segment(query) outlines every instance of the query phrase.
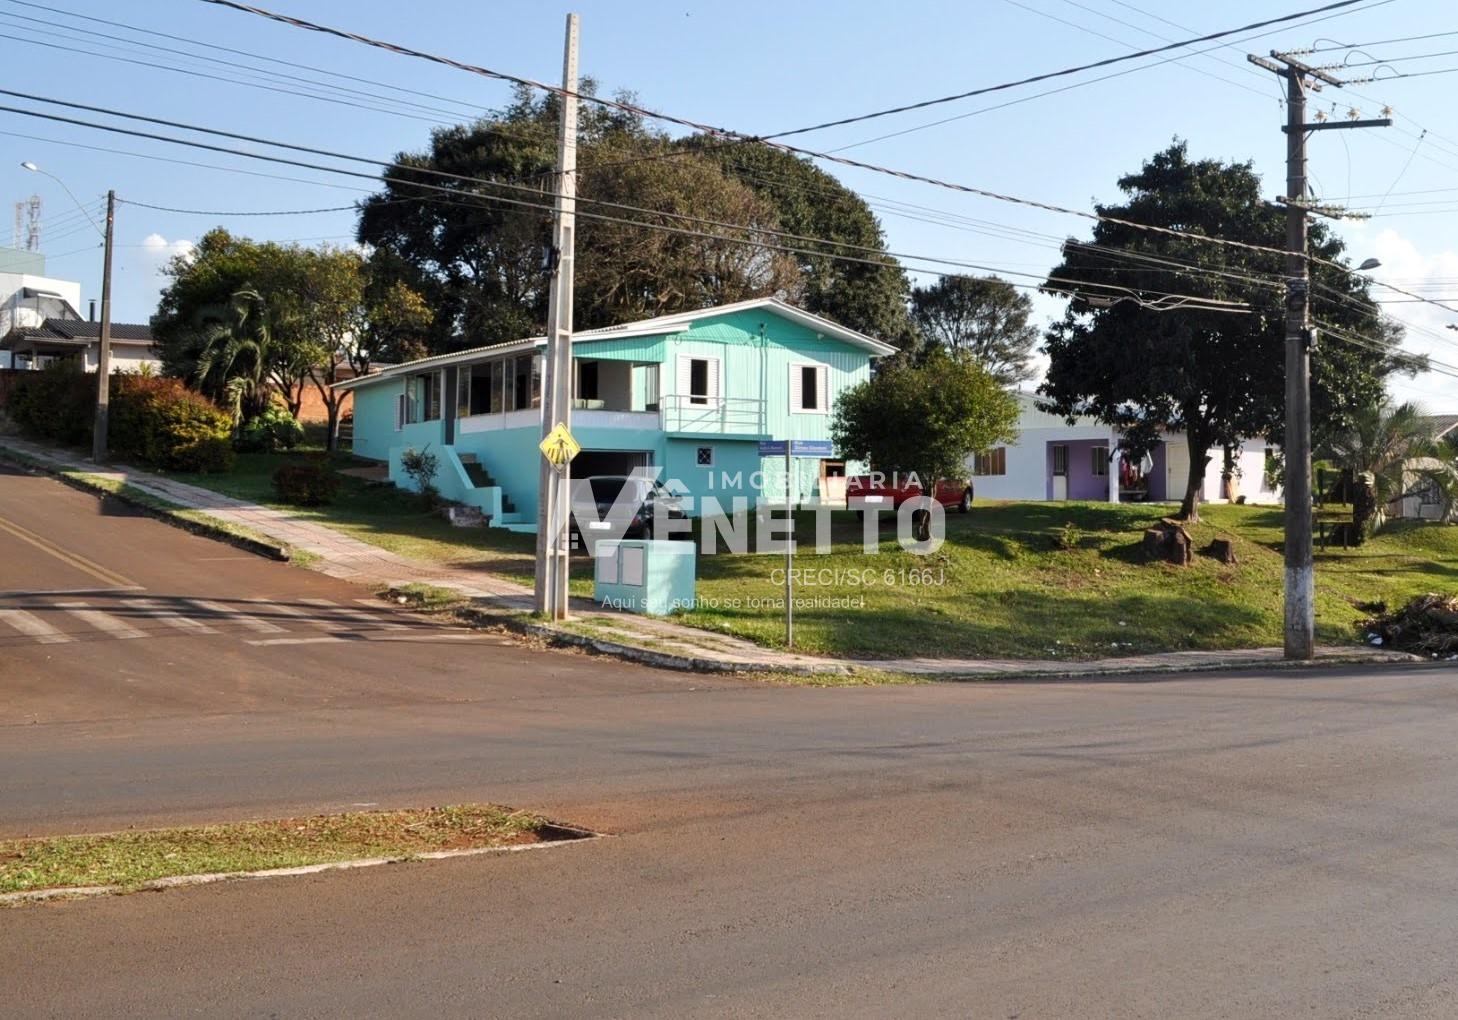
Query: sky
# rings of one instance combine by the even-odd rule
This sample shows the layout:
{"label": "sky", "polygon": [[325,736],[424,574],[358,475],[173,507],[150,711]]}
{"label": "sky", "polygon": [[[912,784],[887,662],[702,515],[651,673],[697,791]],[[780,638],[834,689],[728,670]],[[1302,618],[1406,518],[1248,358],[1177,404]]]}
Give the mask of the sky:
{"label": "sky", "polygon": [[[1270,197],[1284,193],[1284,112],[1276,77],[1247,64],[1245,53],[1362,43],[1361,52],[1326,52],[1319,60],[1389,61],[1376,82],[1317,93],[1310,112],[1377,117],[1390,105],[1393,127],[1316,133],[1308,148],[1312,186],[1319,198],[1372,212],[1370,220],[1337,223],[1354,263],[1377,257],[1373,278],[1431,298],[1458,298],[1458,110],[1450,100],[1458,76],[1458,13],[1449,0],[1365,0],[1353,7],[1191,48],[1045,83],[795,137],[797,145],[1080,211],[1119,197],[1116,180],[1179,136],[1194,156],[1254,162]],[[825,2],[599,0],[466,3],[459,0],[253,0],[261,6],[540,81],[560,80],[564,15],[581,14],[581,69],[609,92],[627,88],[651,109],[746,133],[766,134],[1009,81],[1320,6],[1327,0],[1242,0],[1198,5],[1146,0],[844,0]],[[0,88],[381,159],[427,147],[431,128],[503,106],[511,87],[497,81],[274,23],[198,0],[0,0],[0,29],[6,53]],[[100,296],[101,252],[96,230],[71,195],[97,219],[107,189],[118,194],[114,319],[144,322],[155,309],[163,267],[213,225],[269,241],[352,243],[354,212],[296,212],[349,205],[371,190],[367,182],[0,112],[0,192],[10,204],[39,194],[48,275],[81,281],[84,298]],[[1090,221],[851,168],[822,164],[873,204],[893,251],[991,266],[1016,283],[1034,285],[1057,261],[1060,238],[1088,235]],[[1389,312],[1409,326],[1406,347],[1458,368],[1458,315],[1379,287]],[[1458,378],[1430,373],[1393,384],[1394,395],[1438,412],[1458,412]],[[115,124],[128,122],[5,95],[0,104]],[[353,106],[320,98],[319,69],[363,80],[328,79]],[[1040,324],[1059,314],[1061,301],[1037,294],[1034,307]],[[379,109],[382,94],[418,104]],[[60,181],[23,170],[31,160]]]}

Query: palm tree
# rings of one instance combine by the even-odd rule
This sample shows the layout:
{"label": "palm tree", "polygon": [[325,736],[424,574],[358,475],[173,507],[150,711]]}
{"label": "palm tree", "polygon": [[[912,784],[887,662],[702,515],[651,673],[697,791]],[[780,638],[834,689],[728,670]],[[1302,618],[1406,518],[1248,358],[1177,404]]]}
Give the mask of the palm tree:
{"label": "palm tree", "polygon": [[1451,488],[1454,473],[1450,461],[1434,438],[1433,424],[1418,405],[1411,402],[1395,404],[1389,402],[1359,411],[1349,428],[1332,438],[1326,451],[1330,459],[1357,476],[1371,476],[1375,497],[1374,506],[1354,522],[1364,534],[1370,520],[1377,512],[1406,495],[1406,487],[1414,472],[1422,476],[1425,483],[1437,484],[1443,492]]}
{"label": "palm tree", "polygon": [[268,400],[268,371],[274,352],[273,336],[265,299],[253,289],[234,292],[227,305],[211,307],[200,312],[195,328],[189,376],[198,389],[232,411],[235,424],[265,408]]}

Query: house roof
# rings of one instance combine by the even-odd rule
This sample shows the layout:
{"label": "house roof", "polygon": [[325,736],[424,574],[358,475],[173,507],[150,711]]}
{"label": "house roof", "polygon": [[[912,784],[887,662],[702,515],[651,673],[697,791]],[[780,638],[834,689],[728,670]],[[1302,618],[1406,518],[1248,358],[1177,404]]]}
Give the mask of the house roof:
{"label": "house roof", "polygon": [[[776,298],[755,299],[573,333],[573,344],[681,332],[690,328],[694,322],[711,317],[763,308],[770,309],[782,317],[826,336],[866,350],[873,356],[893,354],[897,348]],[[485,354],[510,353],[516,350],[526,350],[545,345],[546,337],[523,338],[400,363],[365,376],[336,383],[334,388],[347,389],[386,378],[473,361]]]}
{"label": "house roof", "polygon": [[[84,346],[100,338],[100,323],[92,320],[60,318],[46,318],[39,326],[15,328],[0,341],[0,349],[12,349],[16,344],[26,341],[50,342],[70,346]],[[111,323],[111,338],[113,342],[128,344],[151,344],[153,340],[150,324]]]}
{"label": "house roof", "polygon": [[1442,439],[1458,427],[1458,415],[1430,415],[1423,418],[1424,423],[1431,429],[1432,439]]}

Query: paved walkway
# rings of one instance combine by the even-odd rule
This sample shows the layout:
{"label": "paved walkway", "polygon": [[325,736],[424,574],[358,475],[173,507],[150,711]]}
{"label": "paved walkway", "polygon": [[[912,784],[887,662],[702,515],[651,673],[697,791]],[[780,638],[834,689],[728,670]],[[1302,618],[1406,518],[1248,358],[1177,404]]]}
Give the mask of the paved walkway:
{"label": "paved walkway", "polygon": [[[1281,649],[1269,648],[1226,651],[1186,651],[1082,661],[1052,660],[911,658],[888,660],[859,660],[797,654],[765,648],[745,640],[681,625],[672,621],[605,609],[590,600],[572,599],[573,618],[564,626],[522,620],[532,609],[532,590],[483,571],[411,560],[288,512],[244,501],[138,469],[116,465],[101,469],[82,457],[11,436],[0,436],[0,452],[9,449],[55,468],[76,471],[122,483],[166,501],[248,529],[313,558],[310,567],[330,576],[378,589],[414,583],[452,590],[470,598],[472,610],[489,617],[494,615],[548,636],[665,666],[706,670],[752,670],[838,673],[864,668],[918,675],[985,677],[1010,675],[1055,676],[1169,672],[1278,665],[1282,662]],[[1323,661],[1413,661],[1414,657],[1360,646],[1321,648],[1318,654]]]}

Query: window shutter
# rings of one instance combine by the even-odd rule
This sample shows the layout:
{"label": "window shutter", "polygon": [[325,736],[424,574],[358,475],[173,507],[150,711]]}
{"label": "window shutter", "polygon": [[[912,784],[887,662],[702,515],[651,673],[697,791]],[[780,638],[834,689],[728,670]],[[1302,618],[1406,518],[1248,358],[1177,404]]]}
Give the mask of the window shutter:
{"label": "window shutter", "polygon": [[802,374],[800,365],[792,363],[789,367],[789,391],[790,395],[789,404],[791,411],[803,411],[804,404],[802,386]]}
{"label": "window shutter", "polygon": [[691,369],[692,359],[687,355],[680,355],[677,364],[677,381],[676,392],[680,403],[686,404],[691,393]]}
{"label": "window shutter", "polygon": [[708,361],[708,396],[710,405],[716,405],[720,402],[721,390],[720,365],[719,359],[715,358]]}
{"label": "window shutter", "polygon": [[828,413],[830,409],[828,394],[828,366],[821,365],[816,368],[816,376],[818,395],[817,408],[823,413]]}

